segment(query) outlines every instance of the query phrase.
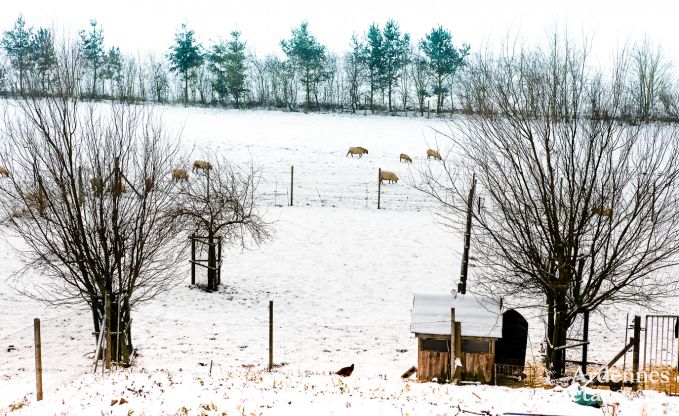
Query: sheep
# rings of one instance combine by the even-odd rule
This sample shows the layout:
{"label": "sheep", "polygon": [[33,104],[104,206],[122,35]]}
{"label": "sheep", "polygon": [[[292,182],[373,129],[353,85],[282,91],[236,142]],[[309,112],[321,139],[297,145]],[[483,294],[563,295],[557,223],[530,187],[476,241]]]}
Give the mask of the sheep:
{"label": "sheep", "polygon": [[387,171],[381,171],[380,174],[380,183],[381,183],[386,180],[390,183],[395,182],[393,183],[397,183],[399,179],[397,175],[393,172]]}
{"label": "sheep", "polygon": [[359,147],[350,147],[345,157],[351,154],[352,156],[356,154],[359,155],[359,159],[364,154],[368,154],[368,150],[362,147],[358,146]]}
{"label": "sheep", "polygon": [[9,171],[5,168],[0,166],[0,176],[4,176],[9,177]]}
{"label": "sheep", "polygon": [[427,158],[428,160],[431,156],[432,157],[437,160],[442,160],[440,153],[437,151],[432,149],[428,149],[426,153],[427,153]]}
{"label": "sheep", "polygon": [[212,169],[212,165],[207,161],[201,160],[194,161],[194,162],[192,171],[195,172],[200,169],[201,170],[210,170]]}
{"label": "sheep", "polygon": [[593,208],[592,210],[592,214],[601,216],[606,217],[611,217],[612,215],[612,208]]}
{"label": "sheep", "polygon": [[174,181],[179,181],[181,180],[188,181],[189,176],[186,170],[184,169],[173,169],[171,173],[172,179]]}
{"label": "sheep", "polygon": [[407,162],[412,163],[412,161],[411,157],[406,154],[401,153],[399,159],[400,162],[403,161]]}

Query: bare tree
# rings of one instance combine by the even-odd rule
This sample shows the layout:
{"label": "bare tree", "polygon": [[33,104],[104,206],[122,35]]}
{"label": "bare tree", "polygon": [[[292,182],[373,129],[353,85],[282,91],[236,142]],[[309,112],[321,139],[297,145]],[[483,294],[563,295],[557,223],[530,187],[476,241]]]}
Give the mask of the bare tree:
{"label": "bare tree", "polygon": [[180,205],[177,212],[178,216],[186,219],[189,227],[188,232],[203,236],[207,239],[208,253],[208,290],[217,290],[216,274],[218,266],[216,253],[217,239],[221,238],[226,244],[239,244],[244,248],[248,242],[259,244],[268,239],[271,235],[270,225],[263,218],[258,209],[257,189],[260,178],[260,173],[251,166],[247,169],[234,166],[224,159],[220,159],[216,163],[207,165],[196,162],[201,168],[197,169],[193,179],[182,186],[179,195]]}
{"label": "bare tree", "polygon": [[[179,238],[180,222],[173,215],[175,202],[174,185],[167,176],[176,163],[177,146],[170,141],[160,122],[146,108],[122,104],[86,105],[79,102],[79,60],[77,52],[64,50],[52,74],[51,91],[46,97],[37,99],[34,94],[13,102],[4,117],[0,163],[10,173],[0,179],[0,199],[4,217],[3,225],[8,234],[19,238],[24,244],[17,251],[25,266],[20,273],[32,286],[30,294],[42,300],[59,304],[87,304],[92,312],[96,331],[101,331],[100,322],[105,315],[107,364],[110,368],[111,357],[121,363],[128,363],[132,345],[130,326],[132,310],[136,304],[152,298],[180,281],[178,266],[185,243]],[[111,331],[124,334],[111,339]]]}
{"label": "bare tree", "polygon": [[537,307],[546,307],[548,352],[546,360],[554,376],[562,374],[565,367],[563,350],[569,329],[578,314],[615,302],[646,303],[675,293],[677,279],[670,279],[664,274],[679,263],[679,163],[679,134],[676,125],[630,125],[619,121],[625,106],[625,57],[620,57],[610,73],[595,73],[587,64],[587,47],[575,48],[565,39],[556,39],[547,49],[536,48],[494,56],[477,56],[463,81],[461,99],[465,108],[473,109],[474,115],[456,117],[444,135],[450,137],[453,148],[441,174],[434,169],[425,169],[417,187],[440,202],[442,221],[457,230],[463,229],[467,211],[467,194],[473,173],[484,204],[475,203],[472,212],[475,233],[471,245],[479,267],[471,285]]}
{"label": "bare tree", "polygon": [[636,110],[636,118],[643,122],[648,122],[657,118],[661,102],[661,95],[666,92],[670,84],[670,63],[663,54],[660,48],[654,47],[648,39],[647,39],[633,48],[632,60],[632,74],[633,76],[630,90]]}

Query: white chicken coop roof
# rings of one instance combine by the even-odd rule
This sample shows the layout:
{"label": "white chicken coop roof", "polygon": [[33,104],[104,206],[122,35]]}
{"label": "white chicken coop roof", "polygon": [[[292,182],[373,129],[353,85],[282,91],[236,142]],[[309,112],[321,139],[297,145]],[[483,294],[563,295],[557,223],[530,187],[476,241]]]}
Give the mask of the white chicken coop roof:
{"label": "white chicken coop roof", "polygon": [[444,335],[450,335],[450,329],[451,308],[455,308],[455,320],[461,323],[461,336],[473,336],[495,338],[502,338],[502,327],[501,304],[500,300],[469,293],[465,294],[452,293],[444,294],[426,294],[414,293],[411,326],[411,332],[419,334]]}

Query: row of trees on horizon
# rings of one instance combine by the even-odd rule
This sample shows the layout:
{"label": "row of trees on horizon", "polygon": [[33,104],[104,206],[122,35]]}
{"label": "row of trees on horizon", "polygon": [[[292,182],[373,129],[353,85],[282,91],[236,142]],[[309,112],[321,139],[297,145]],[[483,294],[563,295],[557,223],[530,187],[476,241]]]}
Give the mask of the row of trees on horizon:
{"label": "row of trees on horizon", "polygon": [[[77,94],[86,99],[114,99],[132,102],[148,102],[243,108],[278,108],[290,111],[386,111],[390,113],[434,111],[438,114],[459,111],[474,113],[488,110],[475,107],[462,96],[462,85],[478,73],[479,63],[489,57],[465,44],[455,46],[451,31],[441,26],[434,27],[423,39],[414,40],[392,19],[381,27],[374,22],[363,35],[352,35],[350,52],[340,55],[327,50],[310,31],[307,21],[292,29],[290,37],[279,41],[284,58],[274,54],[260,56],[249,50],[239,31],[232,31],[228,37],[204,46],[197,39],[194,31],[183,24],[164,53],[143,55],[122,52],[118,46],[106,45],[102,27],[93,19],[88,29],[80,31],[76,45],[59,45],[51,29],[30,27],[20,15],[12,28],[4,32],[1,39],[0,72],[0,95],[49,94],[50,71],[56,64],[59,50],[70,48],[77,50],[81,84]],[[626,94],[630,103],[623,116],[636,120],[679,120],[679,103],[677,81],[671,69],[671,63],[658,47],[647,40],[619,52],[629,67]],[[40,85],[25,85],[29,71],[39,73]],[[591,81],[596,82],[597,72],[592,70]],[[540,47],[535,47],[533,52],[540,53]]]}

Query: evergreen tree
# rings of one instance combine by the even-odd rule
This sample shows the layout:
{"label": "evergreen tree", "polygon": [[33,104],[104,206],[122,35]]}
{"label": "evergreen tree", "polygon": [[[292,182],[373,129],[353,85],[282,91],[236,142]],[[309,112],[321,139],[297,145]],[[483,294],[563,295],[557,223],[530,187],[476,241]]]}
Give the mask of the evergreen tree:
{"label": "evergreen tree", "polygon": [[228,94],[228,88],[226,80],[226,71],[227,47],[225,42],[221,40],[221,42],[214,44],[210,49],[207,54],[208,69],[213,75],[212,88],[219,96],[221,102],[224,103]]}
{"label": "evergreen tree", "polygon": [[11,66],[19,73],[19,90],[22,95],[24,91],[24,81],[28,71],[31,69],[33,63],[32,58],[32,28],[26,28],[24,18],[20,15],[16,21],[13,29],[5,32],[1,42],[9,58]]}
{"label": "evergreen tree", "polygon": [[363,62],[367,68],[370,91],[370,109],[373,110],[374,98],[375,92],[383,89],[384,65],[384,39],[378,25],[373,23],[370,27],[366,36],[366,42],[363,46]]}
{"label": "evergreen tree", "polygon": [[204,63],[204,59],[200,44],[198,44],[194,37],[194,31],[187,28],[185,24],[182,24],[181,29],[175,35],[175,44],[171,46],[167,57],[171,64],[170,71],[181,74],[184,84],[184,104],[188,105],[188,86],[189,78],[193,75],[192,71]]}
{"label": "evergreen tree", "polygon": [[91,97],[96,97],[96,87],[100,69],[104,63],[105,55],[103,44],[103,33],[102,29],[97,27],[97,23],[94,19],[90,21],[91,28],[90,32],[80,31],[81,43],[81,48],[86,64],[92,71],[92,82]]}
{"label": "evergreen tree", "polygon": [[326,48],[318,42],[316,38],[308,32],[308,26],[307,22],[302,22],[300,27],[292,30],[292,37],[288,40],[281,40],[280,44],[287,57],[301,76],[301,81],[305,86],[305,111],[308,111],[311,91],[314,90],[319,82],[326,78],[325,68],[326,58]]}
{"label": "evergreen tree", "polygon": [[[119,86],[123,77],[122,73],[123,69],[123,59],[119,47],[111,47],[106,55],[105,55],[101,73],[102,82],[108,79],[111,96],[115,96],[114,86]],[[102,93],[105,93],[105,88],[102,86]]]}
{"label": "evergreen tree", "polygon": [[246,57],[245,50],[246,46],[245,42],[240,41],[240,31],[231,32],[232,39],[226,44],[227,48],[225,71],[226,82],[228,90],[234,99],[237,107],[240,107],[240,101],[243,94],[247,91],[246,84]]}
{"label": "evergreen tree", "polygon": [[444,97],[448,90],[445,86],[446,80],[454,75],[457,69],[464,64],[464,61],[469,51],[469,45],[464,45],[459,49],[453,46],[451,33],[440,26],[434,29],[420,41],[420,46],[426,57],[434,79],[434,84],[433,93],[437,95],[437,114],[441,111],[443,104]]}
{"label": "evergreen tree", "polygon": [[39,28],[32,39],[32,59],[35,65],[35,69],[39,72],[43,93],[47,87],[46,83],[48,80],[48,72],[53,69],[56,63],[56,57],[52,33],[47,28]]}
{"label": "evergreen tree", "polygon": [[389,20],[386,24],[383,31],[383,69],[382,74],[383,84],[387,91],[389,112],[392,112],[392,98],[394,87],[398,80],[400,73],[407,62],[410,40],[410,36],[406,33],[402,35],[398,25],[395,21]]}

